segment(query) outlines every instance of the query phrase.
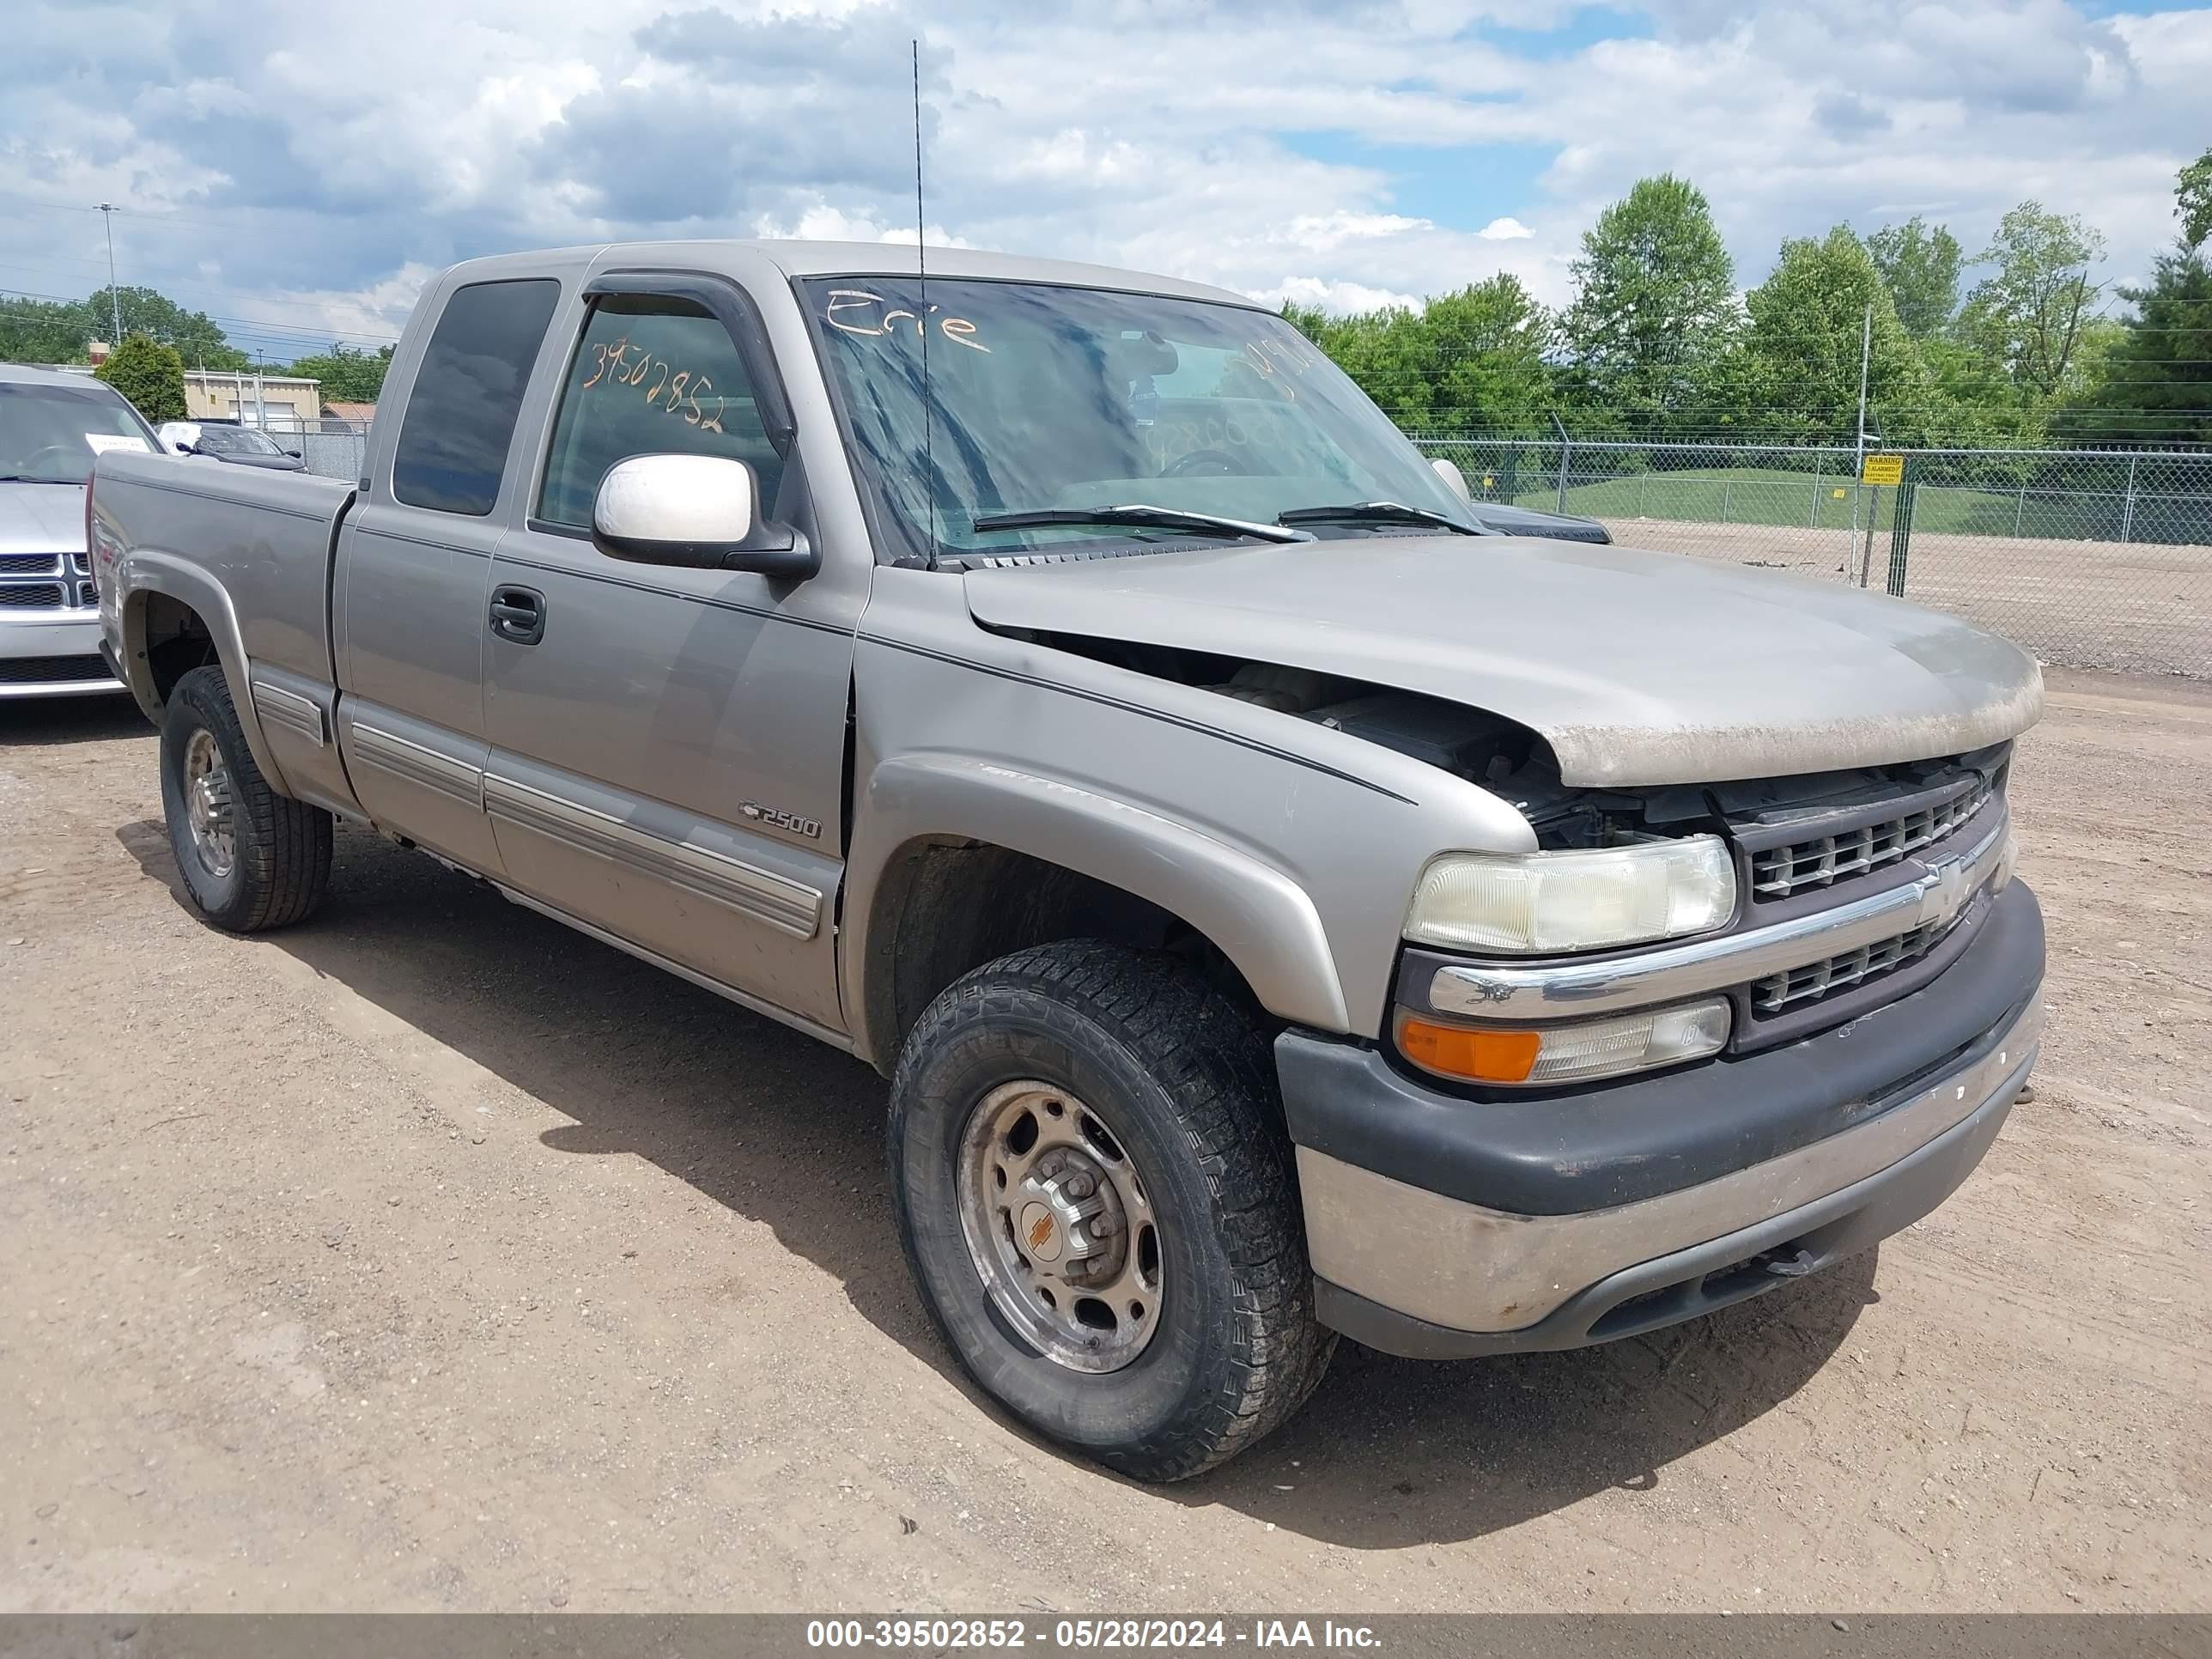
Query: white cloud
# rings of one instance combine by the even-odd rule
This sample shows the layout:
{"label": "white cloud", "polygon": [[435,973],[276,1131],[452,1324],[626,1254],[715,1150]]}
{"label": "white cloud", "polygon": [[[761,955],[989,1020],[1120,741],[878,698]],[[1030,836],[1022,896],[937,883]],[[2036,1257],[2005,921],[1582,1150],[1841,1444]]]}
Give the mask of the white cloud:
{"label": "white cloud", "polygon": [[1314,276],[1292,276],[1271,288],[1247,290],[1250,297],[1276,308],[1292,302],[1337,313],[1357,313],[1388,308],[1420,309],[1424,297],[1354,283],[1337,282]]}
{"label": "white cloud", "polygon": [[[1171,9],[1134,0],[1062,10],[955,0],[921,9],[910,0],[385,0],[374,8],[276,7],[191,20],[157,0],[19,0],[0,76],[0,285],[77,294],[106,279],[97,199],[144,210],[116,224],[125,279],[173,283],[188,303],[303,330],[389,331],[424,272],[475,252],[630,236],[766,234],[912,240],[911,34],[921,34],[931,238],[1173,271],[1265,296],[1344,308],[1413,300],[1509,270],[1548,301],[1564,300],[1580,232],[1638,175],[1668,168],[1706,190],[1747,283],[1759,279],[1782,237],[1928,211],[1977,247],[2006,206],[2028,195],[2091,220],[2112,241],[2112,276],[2137,273],[2170,234],[2172,171],[2205,143],[2203,88],[2212,77],[2212,9],[2100,19],[2062,0],[1652,0],[1638,35],[1540,55],[1483,21],[1542,32],[1581,13],[1569,0],[1379,0],[1364,6],[1225,0]],[[1253,50],[1261,24],[1297,39],[1296,53]]]}

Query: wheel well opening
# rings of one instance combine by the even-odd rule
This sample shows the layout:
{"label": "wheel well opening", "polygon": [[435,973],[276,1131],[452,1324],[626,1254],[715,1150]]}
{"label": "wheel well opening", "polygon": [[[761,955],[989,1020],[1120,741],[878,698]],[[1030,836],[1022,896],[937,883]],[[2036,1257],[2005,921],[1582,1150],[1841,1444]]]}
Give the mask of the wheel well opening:
{"label": "wheel well opening", "polygon": [[184,602],[159,592],[146,596],[139,630],[138,653],[148,663],[156,699],[164,706],[178,682],[192,669],[218,662],[213,635],[196,611]]}
{"label": "wheel well opening", "polygon": [[1240,970],[1210,939],[1167,909],[1110,884],[1032,856],[988,843],[935,837],[910,843],[893,860],[875,894],[866,972],[866,1025],[876,1065],[888,1074],[908,1032],[936,995],[971,969],[1019,949],[1066,939],[1097,939],[1139,949],[1164,949],[1183,957],[1220,992],[1264,1026],[1272,1023]]}

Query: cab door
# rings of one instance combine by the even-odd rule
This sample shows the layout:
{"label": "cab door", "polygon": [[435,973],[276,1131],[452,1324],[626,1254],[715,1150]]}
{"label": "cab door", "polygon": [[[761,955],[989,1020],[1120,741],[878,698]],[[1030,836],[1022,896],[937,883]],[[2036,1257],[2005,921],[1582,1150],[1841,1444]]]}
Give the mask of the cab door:
{"label": "cab door", "polygon": [[758,477],[763,511],[811,530],[805,479],[757,308],[736,282],[704,274],[656,272],[592,282],[554,405],[544,459],[525,522],[503,539],[491,563],[488,633],[486,801],[508,884],[554,909],[706,979],[832,1030],[840,1029],[831,909],[840,871],[846,721],[859,595],[829,584],[617,562],[594,548],[589,529],[599,479],[620,459],[655,453],[710,454],[744,460]]}
{"label": "cab door", "polygon": [[562,293],[558,279],[535,277],[467,283],[450,290],[410,383],[393,388],[392,409],[401,425],[388,471],[369,478],[341,531],[333,591],[340,686],[338,739],[356,799],[374,821],[481,873],[496,874],[500,858],[482,799],[487,745],[483,701],[486,606],[493,552],[503,533],[510,457],[526,394]]}

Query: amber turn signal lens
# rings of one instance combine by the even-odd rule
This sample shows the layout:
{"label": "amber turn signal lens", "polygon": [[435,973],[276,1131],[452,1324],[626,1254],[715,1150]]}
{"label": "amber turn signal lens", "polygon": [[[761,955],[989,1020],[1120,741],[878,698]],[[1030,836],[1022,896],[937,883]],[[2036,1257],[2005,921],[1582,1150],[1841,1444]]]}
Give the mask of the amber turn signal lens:
{"label": "amber turn signal lens", "polygon": [[1516,1084],[1527,1081],[1539,1057],[1543,1040],[1539,1031],[1468,1028],[1441,1024],[1409,1015],[1402,1017],[1398,1035],[1401,1050],[1409,1060],[1433,1072],[1480,1082]]}

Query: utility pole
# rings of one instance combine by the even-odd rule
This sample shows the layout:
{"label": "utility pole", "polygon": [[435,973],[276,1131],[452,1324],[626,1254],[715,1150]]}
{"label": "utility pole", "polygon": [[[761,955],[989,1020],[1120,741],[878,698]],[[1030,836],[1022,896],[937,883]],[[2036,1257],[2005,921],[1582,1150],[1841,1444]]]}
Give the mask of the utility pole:
{"label": "utility pole", "polygon": [[106,232],[108,262],[110,268],[110,289],[113,331],[112,346],[119,348],[123,339],[119,305],[119,294],[117,287],[112,224],[112,215],[116,210],[111,204],[104,202],[98,205],[98,210],[101,211]]}

